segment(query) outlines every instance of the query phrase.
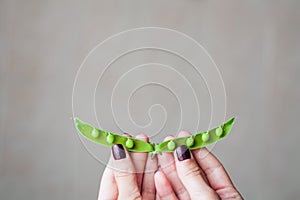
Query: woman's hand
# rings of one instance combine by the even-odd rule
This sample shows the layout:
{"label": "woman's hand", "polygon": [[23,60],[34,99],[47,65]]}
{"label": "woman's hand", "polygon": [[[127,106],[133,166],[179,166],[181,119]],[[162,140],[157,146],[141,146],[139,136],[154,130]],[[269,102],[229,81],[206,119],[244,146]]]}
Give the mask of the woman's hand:
{"label": "woman's hand", "polygon": [[[243,199],[239,193],[234,187],[229,177],[221,163],[217,159],[216,157],[205,148],[198,149],[191,152],[189,150],[186,146],[179,146],[174,153],[165,153],[161,156],[159,156],[160,169],[155,174],[155,183],[158,195],[161,200],[167,199],[170,200],[189,200],[198,199],[196,200],[205,199]],[[181,132],[177,137],[182,137],[190,135],[188,132]],[[171,135],[164,140],[172,139]]]}
{"label": "woman's hand", "polygon": [[[147,200],[155,200],[156,191],[154,181],[154,173],[157,169],[157,158],[151,159],[148,155],[148,153],[139,153],[127,152],[125,148],[121,145],[114,145],[112,148],[112,153],[113,157],[111,157],[109,163],[106,168],[102,177],[98,199],[105,200],[138,200],[142,199]],[[135,137],[148,142],[148,137],[144,135],[139,135]],[[125,134],[129,137],[131,135]]]}
{"label": "woman's hand", "polygon": [[[152,160],[147,153],[137,153],[127,152],[125,148],[121,145],[114,145],[112,148],[112,156],[108,165],[105,170],[102,179],[98,199],[110,200],[125,199],[132,200],[138,199],[149,200],[177,200],[210,199],[243,199],[234,187],[230,179],[222,165],[206,148],[190,151],[184,146],[177,147],[175,153],[164,153],[160,156],[156,157]],[[181,132],[177,137],[182,137],[190,135],[188,132]],[[139,135],[137,138],[148,141],[147,135]],[[157,170],[158,159],[160,164],[159,170]],[[166,140],[174,138],[170,136],[165,139]]]}

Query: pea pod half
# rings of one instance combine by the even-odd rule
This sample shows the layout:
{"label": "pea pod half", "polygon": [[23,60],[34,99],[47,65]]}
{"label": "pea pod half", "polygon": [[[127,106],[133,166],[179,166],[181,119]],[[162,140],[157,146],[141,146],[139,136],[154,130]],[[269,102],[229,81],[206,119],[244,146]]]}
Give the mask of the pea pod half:
{"label": "pea pod half", "polygon": [[151,144],[141,140],[133,138],[129,138],[125,136],[119,135],[109,132],[102,130],[100,130],[84,122],[77,118],[75,118],[74,121],[79,132],[84,136],[94,142],[105,146],[109,146],[109,147],[115,144],[122,144],[128,150],[134,152],[150,152],[154,151],[154,146]]}
{"label": "pea pod half", "polygon": [[228,135],[232,128],[235,118],[232,118],[223,124],[218,127],[212,129],[208,131],[195,134],[190,136],[177,138],[172,139],[155,145],[138,139],[133,138],[129,138],[125,136],[118,135],[113,133],[98,129],[82,121],[75,117],[74,121],[79,132],[84,136],[94,142],[102,145],[109,146],[109,147],[115,144],[122,144],[128,151],[137,152],[150,152],[154,157],[156,153],[169,152],[173,152],[177,146],[185,145],[191,150],[201,148],[214,143],[222,139]]}
{"label": "pea pod half", "polygon": [[235,118],[231,118],[230,120],[226,122],[222,125],[205,132],[203,132],[189,136],[184,137],[176,138],[162,142],[162,143],[155,145],[155,153],[168,152],[173,152],[176,147],[178,146],[185,145],[191,150],[198,149],[214,143],[222,139],[228,135],[232,128]]}

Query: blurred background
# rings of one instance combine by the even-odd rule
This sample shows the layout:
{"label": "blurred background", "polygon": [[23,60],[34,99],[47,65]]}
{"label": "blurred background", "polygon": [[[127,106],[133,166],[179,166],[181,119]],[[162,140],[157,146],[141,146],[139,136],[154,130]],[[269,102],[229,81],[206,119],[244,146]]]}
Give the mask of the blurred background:
{"label": "blurred background", "polygon": [[[229,138],[223,142],[218,143],[212,150],[222,162],[228,171],[236,186],[246,199],[298,199],[300,195],[299,181],[300,158],[298,154],[300,101],[300,66],[300,1],[210,1],[111,1],[28,1],[0,0],[0,199],[96,199],[99,185],[104,166],[86,151],[77,134],[72,121],[72,91],[76,73],[84,58],[95,45],[116,33],[132,28],[148,26],[156,26],[178,30],[194,38],[206,48],[218,66],[225,85],[227,98],[225,119],[237,115],[238,120]],[[160,87],[147,88],[155,101],[147,101],[143,92],[137,93],[136,103],[131,106],[133,118],[141,125],[149,122],[146,112],[150,104],[160,99],[167,106],[168,114],[165,130],[172,133],[180,129],[195,130],[194,113],[184,118],[190,122],[182,126],[178,125],[178,106],[173,97]],[[117,132],[121,132],[111,119],[101,117],[102,127]],[[122,128],[138,134],[139,129],[126,122],[127,118],[124,114]],[[105,94],[113,84],[108,79],[96,93]],[[143,59],[151,58],[155,52],[145,52]],[[177,82],[173,77],[161,76],[170,83]],[[89,121],[93,114],[86,112],[84,120]],[[200,123],[200,129],[207,126],[205,118]],[[193,74],[187,66],[182,73]],[[118,98],[116,104],[127,101],[127,99]],[[204,110],[200,115],[205,117],[210,110]],[[159,111],[156,119],[162,119]],[[117,69],[111,72],[122,74]],[[206,101],[202,100],[200,105],[205,105]],[[89,105],[90,101],[80,103]],[[198,94],[202,95],[200,86]],[[136,57],[142,57],[137,52]]]}

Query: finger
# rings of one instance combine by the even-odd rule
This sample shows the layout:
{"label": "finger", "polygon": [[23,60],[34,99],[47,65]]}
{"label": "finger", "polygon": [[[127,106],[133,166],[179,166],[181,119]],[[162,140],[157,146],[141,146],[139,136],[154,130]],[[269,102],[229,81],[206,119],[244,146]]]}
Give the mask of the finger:
{"label": "finger", "polygon": [[218,159],[210,152],[205,148],[200,148],[202,149],[194,150],[193,154],[196,160],[199,165],[203,170],[206,175],[211,186],[219,195],[222,198],[229,195],[233,196],[236,195],[240,196],[239,195],[237,191],[234,187],[225,169]]}
{"label": "finger", "polygon": [[[130,154],[132,162],[133,162],[135,167],[137,179],[138,186],[140,191],[141,191],[142,184],[143,180],[143,174],[145,166],[147,161],[148,153],[143,153],[131,152]],[[148,135],[141,134],[139,135],[137,135],[136,138],[144,141],[148,142],[149,140],[147,136]]]}
{"label": "finger", "polygon": [[[186,131],[181,131],[180,133],[179,131],[178,137],[184,137],[192,135],[192,134]],[[206,183],[209,183],[207,178],[204,172],[201,167],[199,167],[200,171],[201,174]]]}
{"label": "finger", "polygon": [[106,167],[103,174],[100,185],[99,194],[98,199],[105,200],[112,200],[117,199],[118,195],[118,190],[117,186],[112,169]]}
{"label": "finger", "polygon": [[158,168],[158,161],[156,155],[152,160],[150,156],[148,156],[146,164],[145,169],[142,186],[142,198],[148,200],[152,200],[156,199],[156,193],[154,179],[154,174],[155,172]]}
{"label": "finger", "polygon": [[178,147],[177,147],[175,151],[175,157],[176,169],[179,177],[183,184],[184,184],[192,199],[199,196],[212,197],[216,196],[215,192],[211,189],[205,181],[200,172],[200,169],[198,165],[193,158],[187,146],[183,145]]}
{"label": "finger", "polygon": [[172,188],[172,187],[164,173],[159,170],[155,173],[154,177],[155,179],[155,186],[157,191],[158,197],[159,195],[160,200],[178,200],[175,193]]}
{"label": "finger", "polygon": [[[158,160],[160,164],[160,167],[163,173],[165,174],[171,185],[174,190],[175,193],[179,199],[184,199],[188,200],[191,198],[190,197],[186,189],[179,178],[177,173],[174,159],[173,153],[163,153],[163,154],[158,156]],[[169,136],[165,138],[164,141],[169,140],[174,138],[174,136]]]}
{"label": "finger", "polygon": [[135,172],[134,166],[127,151],[125,149],[121,144],[116,144],[112,146],[112,155],[113,153],[112,165],[114,169],[114,175],[117,185],[119,194],[118,199],[141,199],[140,193],[138,188],[136,176],[134,172]]}

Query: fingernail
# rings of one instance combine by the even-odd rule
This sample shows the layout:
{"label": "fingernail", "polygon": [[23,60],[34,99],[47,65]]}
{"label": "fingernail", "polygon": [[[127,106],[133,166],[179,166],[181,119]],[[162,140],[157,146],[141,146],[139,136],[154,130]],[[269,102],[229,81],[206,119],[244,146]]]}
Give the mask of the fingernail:
{"label": "fingernail", "polygon": [[115,160],[118,160],[126,158],[126,154],[124,148],[121,144],[116,144],[112,146],[112,150],[113,156]]}
{"label": "fingernail", "polygon": [[191,157],[190,151],[189,150],[186,145],[184,145],[177,147],[176,150],[177,157],[179,161],[184,161],[182,160],[190,159]]}

